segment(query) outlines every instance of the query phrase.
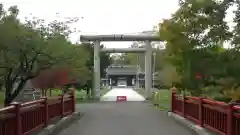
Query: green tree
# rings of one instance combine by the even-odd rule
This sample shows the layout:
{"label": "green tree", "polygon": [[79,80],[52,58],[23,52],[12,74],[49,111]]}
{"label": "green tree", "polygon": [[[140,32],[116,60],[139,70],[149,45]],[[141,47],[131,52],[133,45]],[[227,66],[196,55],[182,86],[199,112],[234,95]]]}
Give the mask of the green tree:
{"label": "green tree", "polygon": [[143,71],[145,67],[145,54],[143,53],[125,53],[121,55],[121,56],[123,63],[123,64],[127,65],[140,66],[140,67]]}
{"label": "green tree", "polygon": [[234,47],[238,49],[239,49],[240,41],[240,1],[235,0],[237,1],[235,3],[237,6],[237,8],[235,12],[235,16],[234,21],[236,24],[234,28],[233,35],[234,33],[232,44],[233,42]]}
{"label": "green tree", "polygon": [[186,0],[184,1],[180,1],[180,7],[173,15],[171,19],[165,20],[160,24],[160,28],[159,32],[161,39],[166,40],[166,58],[176,69],[178,73],[181,77],[181,84],[182,89],[194,90],[192,92],[199,95],[201,92],[199,90],[201,86],[202,80],[196,80],[196,73],[200,73],[205,76],[206,75],[211,76],[215,73],[209,71],[218,71],[211,66],[214,58],[218,58],[219,54],[217,46],[221,45],[222,42],[230,39],[232,35],[228,28],[227,24],[224,20],[226,13],[226,11],[232,3],[233,1],[229,0],[225,0],[221,2],[218,2],[214,0],[203,0],[199,1],[191,0]]}
{"label": "green tree", "polygon": [[0,59],[1,76],[3,79],[3,84],[5,88],[5,105],[8,105],[19,93],[23,88],[26,82],[31,79],[37,76],[41,70],[48,68],[71,67],[72,71],[80,73],[84,71],[85,62],[83,58],[87,56],[83,53],[79,52],[80,48],[74,46],[68,39],[69,33],[70,35],[72,31],[68,28],[68,23],[72,23],[76,21],[76,19],[69,19],[65,22],[54,21],[49,24],[45,27],[43,20],[38,19],[32,20],[26,20],[26,23],[21,23],[17,18],[18,13],[19,11],[17,7],[15,6],[9,8],[8,13],[3,10],[3,5],[1,5],[0,11],[0,43],[1,61]]}
{"label": "green tree", "polygon": [[[89,76],[87,78],[86,84],[84,84],[86,87],[88,96],[91,96],[89,95],[90,93],[90,88],[92,88],[93,84],[93,74],[94,58],[94,44],[86,43],[85,43],[81,45],[88,54],[86,65],[86,66],[88,70]],[[100,72],[101,78],[104,78],[106,74],[105,69],[111,64],[112,60],[109,54],[101,52],[100,55]],[[94,92],[93,90],[91,91],[92,97],[94,97]],[[105,47],[103,46],[105,45],[101,45],[101,48]]]}

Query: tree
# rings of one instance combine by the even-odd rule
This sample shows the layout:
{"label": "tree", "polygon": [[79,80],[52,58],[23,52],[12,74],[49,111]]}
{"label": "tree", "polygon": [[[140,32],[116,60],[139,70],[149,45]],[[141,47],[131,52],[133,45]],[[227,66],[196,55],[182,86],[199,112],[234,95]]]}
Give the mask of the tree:
{"label": "tree", "polygon": [[140,67],[143,71],[145,68],[145,54],[141,53],[125,53],[121,55],[121,58],[123,62],[123,64],[127,65],[140,66]]}
{"label": "tree", "polygon": [[[5,105],[8,105],[19,93],[23,88],[25,84],[28,80],[32,79],[38,75],[43,69],[64,67],[69,66],[71,67],[73,71],[78,71],[78,67],[82,67],[85,63],[84,58],[86,55],[83,53],[78,53],[78,47],[73,46],[71,42],[68,41],[68,36],[73,32],[69,29],[68,24],[77,21],[76,19],[71,19],[71,18],[64,22],[53,21],[45,27],[43,20],[39,19],[31,20],[26,20],[26,23],[21,23],[17,18],[18,13],[19,11],[16,6],[10,7],[8,12],[3,10],[3,5],[1,5],[0,11],[0,31],[5,31],[0,34],[0,46],[1,58],[0,63],[1,67],[0,72],[3,78],[3,84],[5,88]],[[75,60],[80,59],[79,62]]]}
{"label": "tree", "polygon": [[41,92],[46,94],[42,94],[46,96],[47,90],[50,90],[51,93],[51,89],[56,88],[61,88],[65,86],[73,83],[72,77],[71,79],[69,75],[70,71],[71,70],[62,68],[63,69],[46,69],[39,72],[38,76],[37,76],[32,79],[31,80],[31,84],[35,87],[33,88],[38,88],[42,90],[43,91]]}
{"label": "tree", "polygon": [[[90,89],[92,88],[93,84],[93,75],[94,59],[94,44],[88,43],[83,43],[81,46],[85,49],[87,53],[88,51],[88,58],[86,64],[86,66],[88,69],[89,76],[85,84],[84,82],[83,85],[80,87],[86,89],[88,97],[90,96]],[[100,74],[101,78],[105,77],[106,74],[105,69],[110,65],[112,61],[110,55],[106,53],[100,52],[100,60],[101,58],[100,67]],[[92,97],[94,97],[94,90],[91,91]],[[102,48],[105,46],[103,45],[99,46]]]}
{"label": "tree", "polygon": [[[223,75],[217,76],[215,75],[224,70],[224,68],[219,68],[220,61],[214,61],[214,57],[220,59],[221,50],[221,46],[223,42],[229,40],[232,35],[224,19],[226,14],[226,11],[232,3],[232,0],[226,0],[219,2],[212,0],[204,0],[200,1],[188,0],[181,0],[180,3],[180,7],[173,15],[171,19],[165,20],[160,24],[160,28],[159,32],[161,39],[166,40],[166,58],[176,69],[178,73],[181,77],[181,89],[185,89],[192,90],[193,93],[197,95],[202,94],[200,89],[203,83],[206,84],[206,81],[211,80],[210,78],[214,77],[220,77]],[[201,80],[196,79],[196,73],[199,73],[204,76]],[[211,65],[216,64],[213,66]]]}
{"label": "tree", "polygon": [[175,67],[169,64],[167,64],[160,70],[158,70],[158,75],[159,73],[157,80],[158,80],[158,84],[162,85],[164,87],[170,88],[174,85],[178,83],[179,83],[181,78],[180,77],[176,71]]}
{"label": "tree", "polygon": [[235,16],[234,21],[236,24],[234,28],[233,35],[234,33],[233,41],[232,42],[235,48],[239,49],[240,41],[240,1],[235,0],[237,1],[235,3],[237,6],[237,8],[235,12]]}

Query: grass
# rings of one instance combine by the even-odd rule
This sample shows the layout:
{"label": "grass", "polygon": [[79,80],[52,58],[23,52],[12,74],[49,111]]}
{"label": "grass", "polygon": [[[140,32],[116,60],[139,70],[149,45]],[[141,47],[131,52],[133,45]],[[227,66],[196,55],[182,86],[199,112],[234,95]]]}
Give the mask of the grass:
{"label": "grass", "polygon": [[2,106],[4,102],[4,92],[0,91],[0,106]]}
{"label": "grass", "polygon": [[[87,98],[87,96],[86,91],[80,90],[81,91],[77,91],[79,90],[75,91],[77,101],[83,100]],[[63,92],[60,90],[52,90],[51,97],[58,96]],[[50,96],[49,93],[48,96]]]}
{"label": "grass", "polygon": [[[87,96],[85,95],[87,95],[85,91],[76,91],[76,99],[77,103],[93,102],[97,101],[95,100],[87,100]],[[52,90],[51,95],[51,97],[55,97],[60,95],[62,92],[61,90]],[[3,106],[4,100],[4,92],[0,91],[0,107]],[[108,93],[108,89],[104,89],[102,90],[101,91],[101,96],[104,95],[107,91]],[[50,97],[50,93],[48,92],[47,91],[47,96]]]}
{"label": "grass", "polygon": [[[94,102],[98,101],[100,100],[88,99],[87,100],[87,95],[86,91],[80,90],[82,91],[77,91],[75,92],[76,96],[76,100],[78,104],[79,103]],[[61,94],[61,90],[52,90],[52,96],[57,96]],[[102,96],[108,92],[110,90],[106,89],[101,89],[100,94]]]}
{"label": "grass", "polygon": [[[155,98],[152,98],[153,105],[154,103],[158,109],[159,108],[161,110],[169,110],[171,106],[171,91],[168,89],[161,89],[156,92],[158,93]],[[145,95],[145,90],[141,88],[137,89],[135,89],[135,91],[142,95]]]}
{"label": "grass", "polygon": [[155,104],[160,110],[169,110],[171,106],[171,91],[167,89],[162,89],[158,91],[156,95],[155,94],[152,100],[154,105]]}
{"label": "grass", "polygon": [[163,89],[158,92],[160,94],[159,98],[159,102],[165,104],[170,105],[171,103],[171,91],[167,89]]}
{"label": "grass", "polygon": [[101,97],[102,96],[106,94],[109,90],[108,88],[102,88],[100,92]]}
{"label": "grass", "polygon": [[143,96],[145,95],[145,89],[141,88],[135,88],[134,90],[139,94]]}
{"label": "grass", "polygon": [[[159,108],[161,109],[161,108],[165,110],[165,109],[169,109],[171,105],[170,106],[171,102],[171,94],[170,90],[164,89],[162,89],[158,91],[159,95],[159,96],[156,102],[159,104]],[[76,91],[76,99],[78,103],[92,102],[96,102],[96,100],[87,100],[86,97],[86,92],[84,91]],[[0,92],[0,107],[3,104],[4,100],[4,92]],[[52,96],[57,96],[61,94],[61,90],[52,90]],[[108,91],[108,89],[102,89],[101,92],[101,96],[107,93]]]}

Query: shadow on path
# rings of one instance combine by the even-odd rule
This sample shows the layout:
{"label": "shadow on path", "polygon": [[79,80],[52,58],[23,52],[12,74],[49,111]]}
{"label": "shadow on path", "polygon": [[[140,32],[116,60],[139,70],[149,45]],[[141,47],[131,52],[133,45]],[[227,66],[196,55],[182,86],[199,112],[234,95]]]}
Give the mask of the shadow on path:
{"label": "shadow on path", "polygon": [[123,103],[111,102],[99,102],[101,103],[84,104],[78,105],[78,109],[80,112],[84,112],[84,116],[80,120],[76,122],[68,128],[62,131],[59,135],[196,135],[188,129],[178,124],[173,120],[169,117],[165,111],[160,111],[152,107],[149,103],[143,102],[127,102]]}

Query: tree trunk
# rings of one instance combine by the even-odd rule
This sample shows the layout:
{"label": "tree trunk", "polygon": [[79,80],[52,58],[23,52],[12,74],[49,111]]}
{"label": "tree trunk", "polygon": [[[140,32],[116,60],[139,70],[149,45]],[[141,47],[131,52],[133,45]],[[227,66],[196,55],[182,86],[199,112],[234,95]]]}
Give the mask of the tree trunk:
{"label": "tree trunk", "polygon": [[16,83],[15,81],[7,80],[6,80],[5,84],[6,92],[5,90],[5,95],[4,106],[6,106],[10,105],[11,102],[16,98],[23,88],[27,81],[28,80],[21,79],[21,80],[18,85],[16,89],[13,91],[13,87],[14,83]]}
{"label": "tree trunk", "polygon": [[41,89],[41,96],[44,97],[44,89]]}
{"label": "tree trunk", "polygon": [[47,97],[47,89],[45,89],[44,92],[44,96]]}
{"label": "tree trunk", "polygon": [[51,98],[52,94],[52,89],[50,89],[49,91],[49,95]]}
{"label": "tree trunk", "polygon": [[6,96],[5,94],[4,105],[5,107],[10,105],[10,103],[15,99],[12,97],[6,97]]}
{"label": "tree trunk", "polygon": [[94,99],[95,97],[95,93],[94,89],[92,89],[90,90],[91,94],[91,98]]}
{"label": "tree trunk", "polygon": [[16,98],[11,96],[13,84],[12,81],[8,80],[5,80],[5,93],[4,106],[8,106],[13,100],[13,99]]}
{"label": "tree trunk", "polygon": [[89,100],[90,96],[90,90],[87,86],[86,91],[87,97]]}

